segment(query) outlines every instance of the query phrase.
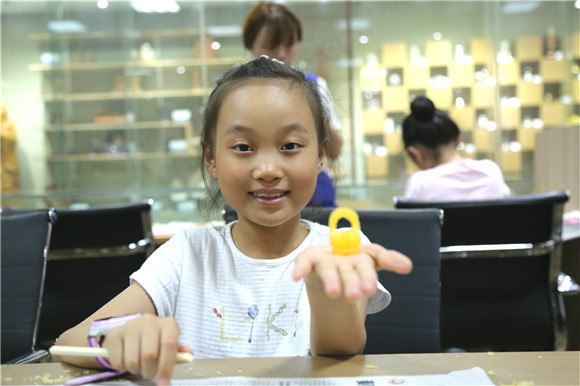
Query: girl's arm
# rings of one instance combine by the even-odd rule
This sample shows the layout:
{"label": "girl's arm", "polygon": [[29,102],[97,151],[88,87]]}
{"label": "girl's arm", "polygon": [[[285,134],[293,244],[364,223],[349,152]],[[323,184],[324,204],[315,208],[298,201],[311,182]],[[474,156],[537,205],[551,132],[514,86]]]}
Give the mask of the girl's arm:
{"label": "girl's arm", "polygon": [[332,255],[332,246],[316,246],[308,249],[297,257],[293,275],[295,280],[304,279],[308,293],[311,311],[311,346],[314,355],[353,355],[362,353],[366,342],[365,318],[368,298],[377,291],[377,270],[383,269],[402,274],[410,273],[412,266],[410,259],[396,251],[388,250],[377,244],[361,245],[361,254],[346,256]]}
{"label": "girl's arm", "polygon": [[[113,328],[107,335],[102,345],[109,350],[109,363],[118,371],[128,371],[135,374],[141,374],[146,378],[151,378],[157,375],[158,384],[167,383],[171,376],[175,364],[177,351],[191,351],[191,349],[178,345],[179,328],[174,318],[157,318],[155,305],[145,290],[137,282],[133,282],[130,286],[81,323],[63,333],[57,340],[57,345],[72,346],[88,346],[88,336],[91,323],[95,320],[129,314],[141,313],[142,317],[127,322],[124,326]],[[65,356],[59,359],[79,367],[101,367],[93,358],[70,356]]]}

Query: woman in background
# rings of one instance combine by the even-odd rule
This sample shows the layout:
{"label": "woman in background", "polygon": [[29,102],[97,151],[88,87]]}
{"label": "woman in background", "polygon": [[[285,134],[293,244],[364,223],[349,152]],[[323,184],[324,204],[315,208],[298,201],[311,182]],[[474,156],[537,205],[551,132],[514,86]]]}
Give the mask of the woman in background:
{"label": "woman in background", "polygon": [[460,132],[457,126],[449,116],[436,108],[432,101],[425,97],[418,97],[411,104],[411,114],[407,116],[403,122],[403,140],[405,148],[411,158],[421,170],[413,174],[407,182],[405,192],[405,198],[420,201],[444,201],[496,199],[510,196],[510,189],[505,183],[502,172],[496,163],[488,159],[478,160],[463,158],[457,150],[457,146],[460,140]]}
{"label": "woman in background", "polygon": [[[243,41],[245,46],[256,58],[265,55],[270,58],[279,60],[289,65],[293,64],[297,52],[298,44],[302,39],[302,25],[298,17],[283,5],[269,2],[261,2],[251,9],[246,18],[243,29]],[[327,157],[331,161],[336,161],[340,154],[343,141],[341,131],[341,127],[328,86],[323,78],[311,73],[305,73],[306,77],[315,83],[329,116],[326,123],[329,134],[328,142],[325,147]],[[309,205],[328,207],[336,207],[336,194],[334,184],[330,176],[323,170],[318,177],[316,189]]]}

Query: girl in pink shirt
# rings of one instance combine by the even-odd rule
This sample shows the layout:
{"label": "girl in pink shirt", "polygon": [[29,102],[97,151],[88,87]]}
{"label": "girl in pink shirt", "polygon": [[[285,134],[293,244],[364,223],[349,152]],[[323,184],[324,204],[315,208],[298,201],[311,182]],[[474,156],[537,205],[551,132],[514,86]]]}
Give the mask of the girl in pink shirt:
{"label": "girl in pink shirt", "polygon": [[407,116],[403,122],[403,141],[408,154],[421,170],[410,177],[405,187],[405,198],[420,201],[454,201],[461,200],[494,199],[510,196],[510,189],[505,183],[501,169],[492,161],[487,159],[481,160],[475,160],[463,158],[456,149],[460,139],[460,132],[457,126],[447,114],[436,108],[431,100],[425,97],[417,97],[411,104],[411,114]]}

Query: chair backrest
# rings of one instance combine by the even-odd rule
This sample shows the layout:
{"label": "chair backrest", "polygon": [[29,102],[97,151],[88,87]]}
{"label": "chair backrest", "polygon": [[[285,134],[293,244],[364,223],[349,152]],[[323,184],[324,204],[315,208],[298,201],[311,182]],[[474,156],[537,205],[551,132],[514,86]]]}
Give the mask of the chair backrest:
{"label": "chair backrest", "polygon": [[[367,343],[364,354],[412,353],[440,352],[439,311],[440,307],[439,288],[439,257],[441,214],[439,210],[422,209],[401,211],[387,210],[357,210],[361,224],[361,229],[370,241],[405,254],[414,262],[413,272],[406,276],[384,271],[379,271],[379,280],[392,295],[392,303],[383,311],[375,314],[367,315],[365,325],[367,332]],[[311,208],[311,214],[303,213],[304,218],[310,217],[315,221],[326,225],[332,209],[322,209],[317,217],[317,209]],[[338,226],[349,226],[348,222],[341,220]]]}
{"label": "chair backrest", "polygon": [[557,280],[561,264],[561,232],[563,205],[568,199],[568,192],[556,191],[539,194],[516,196],[496,200],[449,202],[415,202],[399,198],[395,200],[395,208],[422,208],[431,207],[444,209],[445,215],[441,239],[441,335],[443,349],[459,348],[469,351],[512,351],[565,349],[566,339],[565,318],[561,296],[557,289]]}
{"label": "chair backrest", "polygon": [[41,315],[38,342],[43,347],[49,347],[60,334],[88,317],[129,285],[129,275],[138,269],[154,249],[151,215],[152,200],[144,202],[79,209],[57,209],[58,220],[53,229],[51,240],[51,248],[48,254],[47,270],[45,283],[44,304]]}
{"label": "chair backrest", "polygon": [[2,364],[34,351],[42,301],[42,295],[46,264],[46,256],[49,246],[51,230],[54,219],[54,212],[49,210],[19,211],[14,212],[3,210],[0,214],[0,229],[1,237],[0,244],[1,266],[1,352]]}
{"label": "chair backrest", "polygon": [[[400,252],[410,257],[414,265],[413,271],[408,275],[399,275],[384,271],[379,271],[379,280],[392,295],[392,303],[383,311],[376,314],[367,315],[365,326],[367,331],[367,344],[364,352],[368,354],[440,352],[439,318],[439,258],[441,211],[436,209],[414,209],[405,211],[383,210],[357,210],[360,219],[361,229],[370,241]],[[326,225],[332,209],[307,207],[302,211],[302,218]],[[228,222],[237,218],[233,209],[226,207],[224,217]],[[349,226],[347,221],[341,220],[338,227]]]}

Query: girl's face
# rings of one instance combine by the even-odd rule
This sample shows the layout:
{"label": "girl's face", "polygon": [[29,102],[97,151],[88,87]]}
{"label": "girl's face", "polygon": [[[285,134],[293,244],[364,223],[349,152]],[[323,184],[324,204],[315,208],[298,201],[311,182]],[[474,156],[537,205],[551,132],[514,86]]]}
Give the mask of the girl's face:
{"label": "girl's face", "polygon": [[292,65],[294,61],[297,52],[298,44],[297,36],[295,36],[291,43],[284,42],[272,47],[269,28],[265,26],[261,28],[254,41],[254,43],[250,50],[256,58],[265,55],[272,59],[276,59],[281,61],[288,65]]}
{"label": "girl's face", "polygon": [[212,154],[206,153],[206,165],[211,176],[218,181],[222,195],[229,204],[237,211],[240,221],[248,221],[264,226],[272,226],[279,225],[296,216],[308,203],[314,192],[317,176],[321,171],[324,155],[323,150],[319,149],[316,127],[309,104],[299,90],[289,88],[286,84],[275,80],[266,83],[242,85],[230,92],[224,99],[220,108],[215,131],[215,146]]}

